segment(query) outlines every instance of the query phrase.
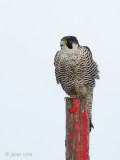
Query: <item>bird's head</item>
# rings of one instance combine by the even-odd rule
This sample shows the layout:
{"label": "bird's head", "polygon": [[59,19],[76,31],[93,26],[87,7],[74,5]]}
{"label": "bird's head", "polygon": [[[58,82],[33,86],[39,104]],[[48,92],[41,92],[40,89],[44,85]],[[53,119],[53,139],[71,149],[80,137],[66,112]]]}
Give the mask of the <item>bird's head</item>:
{"label": "bird's head", "polygon": [[65,46],[66,46],[70,49],[71,49],[75,46],[73,45],[78,46],[79,46],[79,44],[77,38],[73,36],[66,36],[62,38],[60,44],[61,48]]}

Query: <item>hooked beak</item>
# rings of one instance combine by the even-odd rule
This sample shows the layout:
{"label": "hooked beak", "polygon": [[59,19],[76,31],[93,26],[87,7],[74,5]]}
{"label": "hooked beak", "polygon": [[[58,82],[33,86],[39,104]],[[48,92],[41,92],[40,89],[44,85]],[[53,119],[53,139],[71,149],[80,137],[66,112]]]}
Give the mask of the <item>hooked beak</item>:
{"label": "hooked beak", "polygon": [[60,45],[61,47],[67,44],[66,43],[65,41],[61,41]]}

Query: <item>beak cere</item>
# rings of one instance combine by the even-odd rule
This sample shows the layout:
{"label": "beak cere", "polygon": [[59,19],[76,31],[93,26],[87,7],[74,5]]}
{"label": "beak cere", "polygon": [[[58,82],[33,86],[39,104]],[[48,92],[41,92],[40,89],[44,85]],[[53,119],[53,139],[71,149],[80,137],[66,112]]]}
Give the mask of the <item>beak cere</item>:
{"label": "beak cere", "polygon": [[66,42],[65,41],[61,41],[60,46],[63,47],[61,46],[66,45]]}

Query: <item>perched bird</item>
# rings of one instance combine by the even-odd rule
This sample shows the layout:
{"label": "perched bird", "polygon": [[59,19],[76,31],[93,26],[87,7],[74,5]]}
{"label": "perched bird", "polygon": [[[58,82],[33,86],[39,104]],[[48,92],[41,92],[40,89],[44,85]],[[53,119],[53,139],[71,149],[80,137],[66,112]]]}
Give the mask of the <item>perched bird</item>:
{"label": "perched bird", "polygon": [[95,128],[94,127],[92,123],[92,117],[91,113],[92,107],[93,94],[93,90],[95,86],[95,79],[99,79],[99,73],[97,65],[93,59],[92,54],[90,50],[87,46],[81,46],[78,41],[76,37],[72,36],[66,36],[62,38],[60,44],[61,48],[56,54],[54,60],[55,70],[56,80],[58,84],[60,83],[64,91],[71,97],[83,97],[87,98],[87,102],[89,107],[89,114],[90,130],[91,132],[91,128]]}

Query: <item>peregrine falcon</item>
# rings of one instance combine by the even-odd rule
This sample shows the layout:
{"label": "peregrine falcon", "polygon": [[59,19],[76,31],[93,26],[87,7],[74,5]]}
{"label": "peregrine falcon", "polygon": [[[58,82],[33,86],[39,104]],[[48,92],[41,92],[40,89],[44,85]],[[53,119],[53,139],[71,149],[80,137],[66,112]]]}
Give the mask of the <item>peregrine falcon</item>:
{"label": "peregrine falcon", "polygon": [[56,54],[54,60],[55,70],[56,80],[58,84],[60,83],[64,91],[71,97],[83,97],[87,98],[87,102],[89,107],[89,114],[90,130],[91,132],[91,128],[95,128],[94,127],[92,123],[92,118],[91,114],[92,106],[93,94],[93,90],[95,86],[95,79],[99,79],[99,73],[98,68],[96,63],[93,59],[92,54],[90,50],[87,46],[84,46],[80,45],[76,37],[72,36],[66,36],[62,38],[60,44],[61,48]]}

